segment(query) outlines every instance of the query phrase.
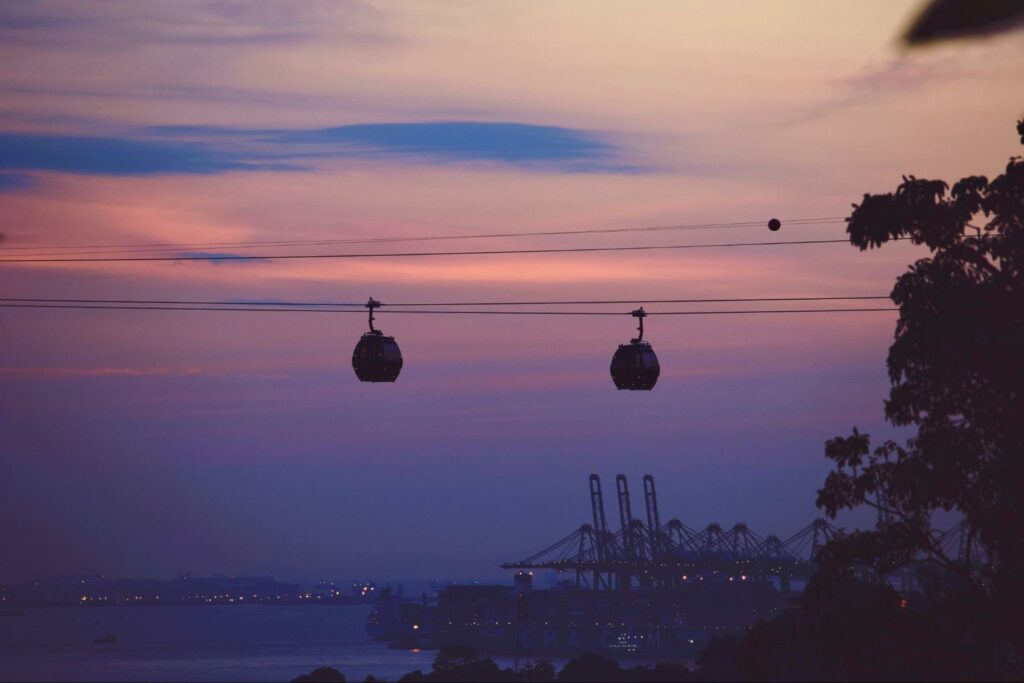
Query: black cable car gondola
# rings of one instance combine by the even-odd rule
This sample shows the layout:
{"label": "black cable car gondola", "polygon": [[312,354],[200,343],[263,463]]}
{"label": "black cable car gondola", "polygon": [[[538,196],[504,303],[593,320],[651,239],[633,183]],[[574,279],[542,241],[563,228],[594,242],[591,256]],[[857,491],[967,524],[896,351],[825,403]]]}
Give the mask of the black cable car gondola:
{"label": "black cable car gondola", "polygon": [[374,328],[373,323],[374,319],[373,310],[382,304],[371,297],[366,306],[369,310],[369,323],[370,331],[362,335],[353,352],[352,361],[353,368],[358,379],[363,382],[395,382],[403,365],[402,357],[398,346],[393,337],[383,335],[381,331]]}
{"label": "black cable car gondola", "polygon": [[642,307],[633,311],[632,315],[639,320],[639,336],[631,340],[629,344],[621,344],[615,353],[611,362],[610,371],[613,380],[618,390],[651,390],[655,385],[660,373],[660,367],[657,357],[650,344],[643,340],[643,318],[648,316]]}

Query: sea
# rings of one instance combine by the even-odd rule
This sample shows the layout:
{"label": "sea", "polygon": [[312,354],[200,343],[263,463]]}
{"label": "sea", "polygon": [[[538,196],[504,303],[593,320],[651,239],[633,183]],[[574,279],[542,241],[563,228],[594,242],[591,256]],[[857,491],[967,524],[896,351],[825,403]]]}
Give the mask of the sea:
{"label": "sea", "polygon": [[[363,628],[371,606],[305,605],[228,605],[220,606],[87,606],[31,608],[16,616],[0,616],[0,681],[289,681],[324,665],[338,669],[351,681],[362,681],[369,675],[392,682],[415,669],[430,671],[435,652],[389,649],[385,643],[371,639]],[[108,635],[116,636],[116,642],[96,643]]]}

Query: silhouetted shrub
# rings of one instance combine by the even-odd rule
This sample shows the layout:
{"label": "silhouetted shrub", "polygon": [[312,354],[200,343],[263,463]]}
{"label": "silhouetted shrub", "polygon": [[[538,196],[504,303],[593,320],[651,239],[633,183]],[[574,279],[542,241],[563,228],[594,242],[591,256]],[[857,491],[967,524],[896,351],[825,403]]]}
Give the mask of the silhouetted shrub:
{"label": "silhouetted shrub", "polygon": [[616,661],[603,656],[591,653],[583,653],[580,657],[570,660],[559,673],[558,678],[559,683],[581,683],[622,681],[622,669]]}
{"label": "silhouetted shrub", "polygon": [[294,683],[345,683],[346,679],[342,673],[331,667],[319,667],[309,674],[302,675],[294,679]]}
{"label": "silhouetted shrub", "polygon": [[630,668],[623,671],[621,680],[639,683],[675,683],[693,680],[692,673],[685,665],[669,662],[659,662],[653,666],[647,665]]}
{"label": "silhouetted shrub", "polygon": [[540,660],[526,665],[519,671],[518,680],[524,683],[552,683],[557,680],[557,673],[552,663],[546,660]]}

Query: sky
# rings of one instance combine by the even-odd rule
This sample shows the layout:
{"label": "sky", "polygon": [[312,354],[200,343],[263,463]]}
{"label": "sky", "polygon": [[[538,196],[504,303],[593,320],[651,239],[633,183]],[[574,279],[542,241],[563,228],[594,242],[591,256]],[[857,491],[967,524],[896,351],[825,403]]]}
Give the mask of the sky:
{"label": "sky", "polygon": [[[327,3],[0,2],[0,255],[42,253],[71,245],[179,244],[533,232],[783,219],[779,234],[767,228],[406,243],[417,250],[547,248],[843,238],[843,224],[786,225],[787,219],[845,216],[864,193],[893,191],[903,174],[940,178],[995,174],[1016,154],[1024,34],[906,51],[896,39],[918,9],[915,2],[340,2]],[[822,444],[856,426],[878,439],[901,435],[884,422],[885,356],[895,325],[894,313],[649,317],[645,330],[662,364],[653,392],[617,392],[607,372],[611,354],[635,333],[629,317],[377,316],[377,326],[398,339],[406,363],[396,384],[359,384],[351,370],[351,349],[367,326],[363,315],[1,309],[0,317],[0,581],[56,574],[169,577],[178,572],[323,577],[494,577],[499,563],[530,555],[589,520],[588,474],[600,473],[607,493],[624,472],[638,497],[644,473],[656,477],[662,518],[677,517],[695,529],[714,521],[787,537],[817,517],[814,498],[829,469]],[[0,264],[0,297],[313,301],[455,301],[887,295],[896,276],[925,252],[904,244],[864,253],[844,244],[722,249],[377,259]],[[223,247],[204,251],[213,254],[296,253]],[[703,307],[648,303],[649,312]],[[847,527],[871,521],[856,513],[839,519]]]}

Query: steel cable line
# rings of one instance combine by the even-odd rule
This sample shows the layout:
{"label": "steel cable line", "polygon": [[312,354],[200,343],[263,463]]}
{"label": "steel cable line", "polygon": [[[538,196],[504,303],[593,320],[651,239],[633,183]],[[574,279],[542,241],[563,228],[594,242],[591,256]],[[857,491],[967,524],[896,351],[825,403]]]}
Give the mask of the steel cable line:
{"label": "steel cable line", "polygon": [[[12,247],[0,246],[0,251],[43,249],[116,249],[125,251],[93,253],[129,253],[186,249],[231,247],[236,248],[283,247],[294,246],[316,246],[340,244],[390,243],[395,242],[506,238],[647,232],[745,228],[764,226],[764,221],[705,223],[613,228],[494,233],[482,233],[463,235],[441,235],[295,240],[253,241],[185,243],[55,245],[49,247],[43,245]],[[841,217],[786,219],[785,224],[793,226],[841,223],[846,219]],[[28,255],[57,255],[48,253]],[[80,254],[86,254],[94,252],[76,252]]]}
{"label": "steel cable line", "polygon": [[[104,257],[96,258],[58,257],[36,258],[0,258],[0,263],[86,263],[204,261],[223,262],[236,261],[340,259],[471,256],[531,254],[586,253],[724,248],[835,244],[849,244],[849,239],[828,239],[824,240],[796,240],[769,242],[745,242],[669,245],[648,245],[522,249],[425,252],[380,252],[308,254],[241,255],[221,254],[130,257]],[[896,237],[889,241],[909,240],[909,237]]]}
{"label": "steel cable line", "polygon": [[[762,297],[728,298],[627,299],[591,300],[519,301],[429,302],[376,302],[381,308],[402,307],[428,307],[523,306],[574,305],[594,305],[690,303],[738,303],[771,302],[834,301],[856,301],[889,299],[886,295],[859,296]],[[22,298],[0,297],[0,302],[21,303],[64,303],[87,304],[153,305],[240,306],[267,307],[333,307],[337,308],[354,307],[365,309],[366,303],[330,302],[293,302],[270,300],[259,301],[211,300],[105,299],[61,298]]]}
{"label": "steel cable line", "polygon": [[[0,308],[101,310],[172,311],[283,312],[298,313],[345,313],[365,315],[364,311],[356,309],[324,308],[272,307],[202,306],[176,306],[80,304],[0,303]],[[402,310],[389,309],[388,314],[437,315],[495,315],[518,316],[631,316],[632,312],[596,311],[517,311],[495,310],[454,310],[432,309]],[[648,316],[661,316],[775,314],[889,312],[898,312],[895,307],[866,307],[858,308],[776,309],[674,311],[648,312]]]}
{"label": "steel cable line", "polygon": [[707,303],[741,303],[764,302],[835,301],[885,300],[891,298],[887,295],[873,295],[869,296],[824,296],[802,297],[757,297],[735,298],[700,298],[678,299],[637,299],[591,300],[537,301],[461,302],[435,302],[431,303],[409,302],[381,303],[382,307],[474,306],[536,306],[559,305],[609,305],[628,304]]}

